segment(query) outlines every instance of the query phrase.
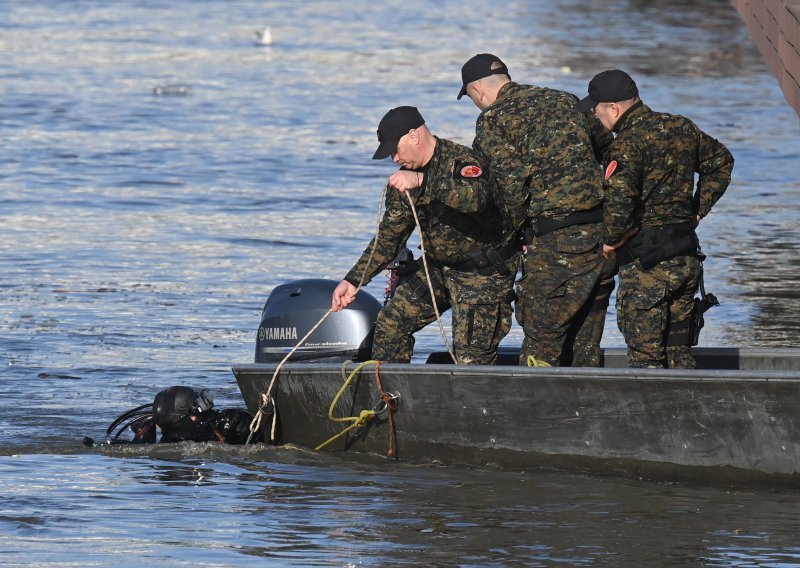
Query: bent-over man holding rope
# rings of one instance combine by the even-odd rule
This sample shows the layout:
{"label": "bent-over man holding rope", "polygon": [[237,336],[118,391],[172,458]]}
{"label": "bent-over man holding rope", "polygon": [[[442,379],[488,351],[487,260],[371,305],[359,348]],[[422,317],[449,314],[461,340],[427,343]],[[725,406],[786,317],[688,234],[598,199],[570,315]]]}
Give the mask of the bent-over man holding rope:
{"label": "bent-over man holding rope", "polygon": [[414,333],[436,320],[443,311],[452,308],[453,348],[451,355],[458,364],[496,364],[498,345],[511,329],[513,289],[519,255],[519,242],[512,232],[503,208],[496,200],[492,181],[476,155],[470,148],[432,135],[416,107],[404,106],[389,110],[378,126],[379,146],[372,159],[391,158],[402,167],[389,177],[384,213],[376,236],[333,293],[332,311],[340,311],[352,302],[358,290],[386,267],[402,250],[415,227],[419,225],[423,262],[417,262],[416,269],[398,282],[393,298],[384,306],[377,317],[372,354],[373,359],[391,362],[409,362],[413,353]]}

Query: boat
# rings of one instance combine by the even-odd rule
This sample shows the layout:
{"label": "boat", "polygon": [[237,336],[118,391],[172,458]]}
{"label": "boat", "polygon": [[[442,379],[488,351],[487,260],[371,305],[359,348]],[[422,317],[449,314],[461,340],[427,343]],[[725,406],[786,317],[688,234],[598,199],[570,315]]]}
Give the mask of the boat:
{"label": "boat", "polygon": [[[538,468],[579,473],[616,475],[663,481],[693,481],[736,486],[763,485],[800,488],[800,348],[695,347],[697,370],[627,369],[625,348],[604,348],[602,368],[518,367],[516,348],[501,348],[496,366],[453,365],[447,352],[430,354],[425,363],[393,364],[362,361],[368,332],[363,324],[350,339],[333,341],[326,334],[342,332],[338,323],[314,331],[300,359],[285,358],[296,338],[271,351],[266,344],[264,328],[309,328],[330,305],[331,280],[299,281],[277,288],[266,302],[257,341],[255,362],[232,367],[245,403],[253,415],[263,408],[269,412],[259,424],[267,440],[344,455],[365,453],[405,462],[511,469]],[[364,308],[330,314],[371,321],[381,305],[364,300]],[[286,306],[287,291],[302,299],[295,307]],[[275,325],[273,318],[298,318],[293,324]],[[275,403],[265,404],[267,392]]]}

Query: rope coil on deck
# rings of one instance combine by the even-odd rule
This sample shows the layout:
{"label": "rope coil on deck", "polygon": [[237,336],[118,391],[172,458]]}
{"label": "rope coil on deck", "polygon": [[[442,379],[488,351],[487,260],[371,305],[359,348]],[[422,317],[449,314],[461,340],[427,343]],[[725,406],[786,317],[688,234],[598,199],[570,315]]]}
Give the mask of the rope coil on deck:
{"label": "rope coil on deck", "polygon": [[539,360],[533,355],[528,355],[526,363],[528,367],[550,367],[551,365],[545,361]]}

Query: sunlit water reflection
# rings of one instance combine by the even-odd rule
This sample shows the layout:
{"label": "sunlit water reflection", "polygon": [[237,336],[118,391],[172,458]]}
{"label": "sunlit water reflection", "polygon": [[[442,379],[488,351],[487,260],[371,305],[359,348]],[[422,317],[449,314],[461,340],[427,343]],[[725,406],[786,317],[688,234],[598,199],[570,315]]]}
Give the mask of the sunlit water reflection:
{"label": "sunlit water reflection", "polygon": [[[377,121],[392,106],[416,104],[435,133],[469,145],[478,110],[467,101],[456,101],[461,63],[476,52],[492,51],[507,61],[514,79],[584,93],[589,78],[602,68],[623,67],[633,74],[647,103],[657,110],[684,113],[730,147],[737,159],[733,185],[699,230],[707,260],[706,285],[723,304],[709,313],[702,340],[705,345],[797,346],[800,329],[798,219],[798,125],[728,1],[533,1],[491,6],[469,0],[394,4],[314,2],[145,2],[129,4],[51,1],[6,3],[0,23],[0,314],[0,492],[1,562],[13,565],[234,565],[255,562],[306,565],[390,564],[529,565],[799,565],[797,496],[521,472],[440,469],[370,460],[355,464],[298,449],[232,448],[195,445],[98,452],[79,445],[84,434],[100,438],[112,418],[173,383],[212,388],[219,407],[242,405],[229,366],[252,360],[260,307],[273,287],[292,278],[340,278],[365,247],[374,229],[378,196],[392,165],[371,160]],[[443,345],[434,325],[419,335],[418,357]],[[254,31],[272,25],[274,45],[255,46]],[[187,85],[188,95],[156,96],[155,87]],[[611,310],[603,343],[621,345]],[[380,299],[385,281],[379,276],[367,290]],[[516,327],[506,343],[521,341]]]}

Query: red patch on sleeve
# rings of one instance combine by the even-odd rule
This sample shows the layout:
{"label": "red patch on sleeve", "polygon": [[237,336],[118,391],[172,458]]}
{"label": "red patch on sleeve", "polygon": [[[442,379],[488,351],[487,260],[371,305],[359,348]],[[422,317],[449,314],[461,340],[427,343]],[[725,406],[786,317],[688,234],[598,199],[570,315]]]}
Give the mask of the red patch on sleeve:
{"label": "red patch on sleeve", "polygon": [[468,165],[463,167],[460,171],[460,175],[465,178],[476,178],[482,176],[482,170],[479,166],[475,165]]}
{"label": "red patch on sleeve", "polygon": [[605,172],[604,179],[608,180],[616,170],[618,165],[618,161],[614,160],[607,165]]}

